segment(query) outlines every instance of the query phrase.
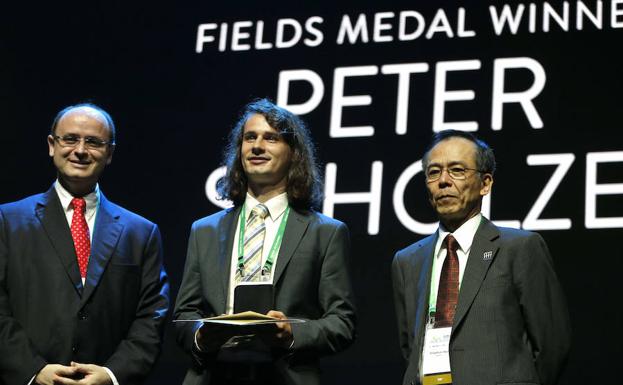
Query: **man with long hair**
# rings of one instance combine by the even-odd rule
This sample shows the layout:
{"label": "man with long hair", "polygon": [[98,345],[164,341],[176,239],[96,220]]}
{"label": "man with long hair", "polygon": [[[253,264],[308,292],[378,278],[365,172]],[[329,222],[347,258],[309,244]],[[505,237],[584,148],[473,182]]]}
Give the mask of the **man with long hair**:
{"label": "man with long hair", "polygon": [[[241,336],[239,331],[199,322],[178,322],[176,326],[178,342],[193,358],[194,365],[187,373],[185,384],[319,384],[318,358],[322,355],[337,352],[349,346],[354,339],[355,315],[353,296],[348,272],[349,234],[345,224],[314,211],[321,201],[322,189],[311,140],[304,124],[297,116],[264,98],[248,104],[231,133],[224,157],[227,173],[217,186],[221,196],[233,202],[235,206],[197,221],[192,226],[184,275],[175,310],[175,319],[195,319],[233,313],[237,302],[249,300],[235,293],[235,289],[248,284],[259,290],[271,285],[270,301],[272,306],[267,315],[284,321],[253,330],[253,336]],[[301,323],[289,323],[288,318],[303,319]]]}

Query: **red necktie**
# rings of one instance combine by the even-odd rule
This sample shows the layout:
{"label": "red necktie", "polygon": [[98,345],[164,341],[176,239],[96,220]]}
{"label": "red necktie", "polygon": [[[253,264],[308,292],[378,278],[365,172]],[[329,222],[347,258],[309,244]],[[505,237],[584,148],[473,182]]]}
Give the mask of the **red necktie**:
{"label": "red necktie", "polygon": [[459,261],[456,251],[458,248],[458,241],[450,234],[443,240],[446,247],[447,253],[442,269],[439,285],[437,297],[435,317],[435,327],[448,327],[452,326],[459,294]]}
{"label": "red necktie", "polygon": [[85,219],[86,201],[82,198],[73,198],[71,203],[74,208],[71,225],[71,232],[77,257],[80,273],[82,278],[86,277],[87,268],[90,252],[90,241],[88,225]]}

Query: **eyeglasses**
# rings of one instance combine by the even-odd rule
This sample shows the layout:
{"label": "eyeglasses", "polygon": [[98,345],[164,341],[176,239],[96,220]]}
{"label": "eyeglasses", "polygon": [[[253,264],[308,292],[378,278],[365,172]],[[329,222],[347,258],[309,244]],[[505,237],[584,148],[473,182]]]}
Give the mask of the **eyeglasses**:
{"label": "eyeglasses", "polygon": [[89,149],[101,150],[108,145],[114,145],[114,141],[105,141],[96,137],[87,136],[83,138],[79,136],[75,135],[71,135],[57,136],[55,134],[54,139],[63,147],[76,147],[82,140],[86,148]]}
{"label": "eyeglasses", "polygon": [[467,176],[466,172],[469,170],[479,172],[484,172],[481,170],[460,166],[442,167],[436,166],[431,166],[426,171],[426,182],[432,182],[436,181],[440,179],[443,172],[443,170],[447,170],[449,176],[454,180],[466,180]]}

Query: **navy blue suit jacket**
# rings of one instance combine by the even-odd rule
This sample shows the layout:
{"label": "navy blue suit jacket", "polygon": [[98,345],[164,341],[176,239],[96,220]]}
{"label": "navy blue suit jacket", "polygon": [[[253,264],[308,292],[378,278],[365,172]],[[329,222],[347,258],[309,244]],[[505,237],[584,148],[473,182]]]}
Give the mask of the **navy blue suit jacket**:
{"label": "navy blue suit jacket", "polygon": [[115,375],[121,385],[140,384],[152,367],[160,351],[163,328],[169,305],[169,289],[163,265],[160,233],[156,225],[110,202],[101,194],[100,205],[96,217],[86,283],[82,284],[70,230],[56,191],[53,187],[45,193],[32,196],[17,202],[0,205],[0,385],[25,385],[46,363],[67,365],[72,361],[95,364],[108,367]]}

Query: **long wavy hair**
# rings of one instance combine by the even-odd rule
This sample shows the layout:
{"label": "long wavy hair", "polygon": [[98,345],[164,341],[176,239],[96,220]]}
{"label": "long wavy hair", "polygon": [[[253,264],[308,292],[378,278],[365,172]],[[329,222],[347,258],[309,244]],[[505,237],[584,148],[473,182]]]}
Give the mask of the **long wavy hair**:
{"label": "long wavy hair", "polygon": [[287,176],[286,190],[290,206],[299,210],[310,210],[319,208],[323,198],[322,183],[315,157],[315,149],[308,130],[301,119],[289,111],[276,105],[267,98],[255,100],[245,106],[241,113],[240,117],[230,134],[223,156],[223,164],[227,170],[225,176],[218,181],[217,190],[222,199],[229,199],[237,206],[243,205],[248,187],[248,181],[242,165],[241,156],[241,149],[245,122],[253,115],[262,114],[270,126],[279,132],[292,151],[291,163]]}

